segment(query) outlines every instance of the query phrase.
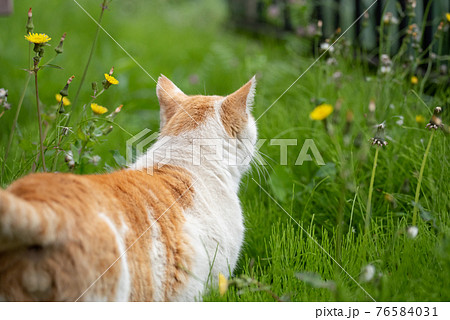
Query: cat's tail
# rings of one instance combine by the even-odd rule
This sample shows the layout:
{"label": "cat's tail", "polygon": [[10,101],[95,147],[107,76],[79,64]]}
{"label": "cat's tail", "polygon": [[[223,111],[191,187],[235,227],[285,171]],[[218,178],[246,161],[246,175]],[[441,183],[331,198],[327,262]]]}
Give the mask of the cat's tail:
{"label": "cat's tail", "polygon": [[60,217],[49,207],[45,204],[30,202],[23,199],[5,190],[0,189],[0,252],[23,246],[44,245],[53,243],[61,238],[64,233],[59,232],[61,225]]}

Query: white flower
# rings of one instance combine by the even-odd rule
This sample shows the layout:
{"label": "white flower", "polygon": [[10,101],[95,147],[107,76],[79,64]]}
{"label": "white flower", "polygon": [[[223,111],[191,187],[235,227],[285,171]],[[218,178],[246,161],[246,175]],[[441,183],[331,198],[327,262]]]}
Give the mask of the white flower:
{"label": "white flower", "polygon": [[411,226],[407,228],[407,233],[408,237],[410,237],[411,239],[415,239],[413,238],[417,237],[418,233],[418,228],[415,226]]}
{"label": "white flower", "polygon": [[390,57],[386,54],[382,54],[381,57],[381,62],[385,65],[391,64],[391,60]]}
{"label": "white flower", "polygon": [[391,72],[391,67],[389,66],[381,66],[380,70],[382,74],[387,74]]}
{"label": "white flower", "polygon": [[404,117],[402,116],[396,116],[399,118],[396,122],[397,125],[402,126],[404,122]]}
{"label": "white flower", "polygon": [[73,155],[72,150],[71,152],[70,150],[65,153],[65,161],[70,169],[74,168],[75,164],[73,157]]}
{"label": "white flower", "polygon": [[334,50],[334,47],[329,44],[330,43],[325,42],[320,44],[320,49],[324,51],[329,51],[331,54]]}
{"label": "white flower", "polygon": [[90,160],[91,163],[96,166],[100,162],[101,158],[100,156],[96,155],[94,155]]}
{"label": "white flower", "polygon": [[374,276],[376,271],[375,267],[371,264],[368,264],[368,265],[363,268],[365,269],[363,269],[360,277],[361,281],[368,282],[372,280]]}
{"label": "white flower", "polygon": [[2,99],[8,96],[8,90],[4,89],[5,88],[0,88],[0,99]]}
{"label": "white flower", "polygon": [[339,80],[341,79],[343,75],[342,73],[343,72],[337,71],[332,75],[332,78],[335,80]]}
{"label": "white flower", "polygon": [[326,62],[327,65],[337,65],[337,60],[335,58],[331,57],[327,59]]}

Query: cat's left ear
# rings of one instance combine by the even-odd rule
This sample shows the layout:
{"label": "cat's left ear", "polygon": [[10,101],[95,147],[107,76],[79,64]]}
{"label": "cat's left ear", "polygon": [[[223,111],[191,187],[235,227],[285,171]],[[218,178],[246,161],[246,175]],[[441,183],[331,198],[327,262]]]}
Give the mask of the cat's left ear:
{"label": "cat's left ear", "polygon": [[164,126],[176,112],[180,107],[180,106],[187,97],[173,82],[163,75],[158,78],[158,82],[156,88],[156,93],[159,101],[160,107],[160,128],[162,129]]}
{"label": "cat's left ear", "polygon": [[234,137],[238,136],[239,134],[245,127],[254,102],[256,83],[256,79],[254,75],[249,82],[248,82],[239,89],[226,97],[221,106],[220,114],[223,125],[229,136]]}
{"label": "cat's left ear", "polygon": [[256,78],[254,75],[248,82],[239,89],[233,93],[227,96],[225,100],[222,105],[222,109],[233,108],[235,111],[246,112],[250,113],[251,109],[253,105],[254,101],[256,86]]}

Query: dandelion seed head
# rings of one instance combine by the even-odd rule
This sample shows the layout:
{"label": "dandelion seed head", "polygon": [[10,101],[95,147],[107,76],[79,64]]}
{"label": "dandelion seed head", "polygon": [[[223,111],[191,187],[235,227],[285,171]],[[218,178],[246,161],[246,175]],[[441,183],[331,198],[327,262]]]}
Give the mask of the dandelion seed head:
{"label": "dandelion seed head", "polygon": [[367,264],[363,269],[360,277],[362,282],[368,282],[372,280],[376,272],[376,268],[371,264]]}
{"label": "dandelion seed head", "polygon": [[408,237],[410,237],[412,239],[416,238],[418,234],[418,228],[415,226],[411,226],[407,228],[407,233]]}

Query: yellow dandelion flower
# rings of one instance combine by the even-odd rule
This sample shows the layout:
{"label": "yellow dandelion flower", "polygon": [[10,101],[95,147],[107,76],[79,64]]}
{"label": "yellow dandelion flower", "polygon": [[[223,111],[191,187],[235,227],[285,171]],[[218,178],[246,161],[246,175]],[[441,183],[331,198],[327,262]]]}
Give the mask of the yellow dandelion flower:
{"label": "yellow dandelion flower", "polygon": [[426,121],[425,117],[421,115],[416,115],[415,119],[418,124],[424,124]]}
{"label": "yellow dandelion flower", "polygon": [[450,21],[450,13],[446,13],[446,18],[449,23]]}
{"label": "yellow dandelion flower", "polygon": [[56,94],[55,97],[58,103],[60,103],[62,98],[63,104],[64,106],[68,106],[72,104],[71,103],[70,100],[66,97],[62,97],[61,94]]}
{"label": "yellow dandelion flower", "polygon": [[226,292],[227,292],[229,284],[227,278],[221,273],[219,273],[219,292],[222,297]]}
{"label": "yellow dandelion flower", "polygon": [[120,82],[112,76],[107,74],[104,74],[106,80],[111,84],[117,85]]}
{"label": "yellow dandelion flower", "polygon": [[91,106],[92,111],[96,114],[100,115],[105,113],[109,110],[108,109],[95,103],[92,103]]}
{"label": "yellow dandelion flower", "polygon": [[310,113],[310,119],[315,120],[323,120],[329,116],[333,111],[333,106],[329,104],[322,104],[318,106]]}
{"label": "yellow dandelion flower", "polygon": [[27,35],[25,35],[26,40],[27,40],[32,43],[37,44],[42,44],[47,42],[51,40],[51,38],[47,35],[42,33],[38,34],[39,33],[31,33],[31,32]]}
{"label": "yellow dandelion flower", "polygon": [[416,76],[412,76],[410,82],[411,80],[411,84],[415,85],[418,84],[418,80],[419,81],[417,77]]}

